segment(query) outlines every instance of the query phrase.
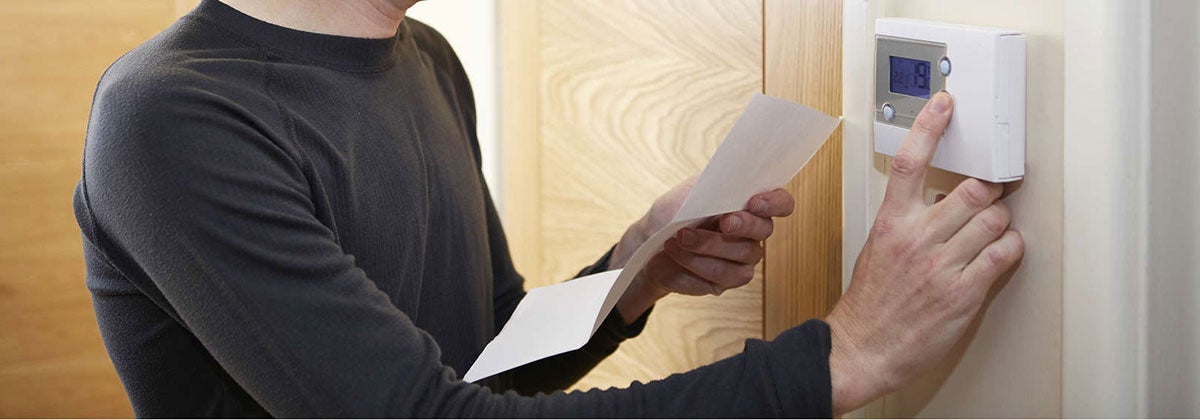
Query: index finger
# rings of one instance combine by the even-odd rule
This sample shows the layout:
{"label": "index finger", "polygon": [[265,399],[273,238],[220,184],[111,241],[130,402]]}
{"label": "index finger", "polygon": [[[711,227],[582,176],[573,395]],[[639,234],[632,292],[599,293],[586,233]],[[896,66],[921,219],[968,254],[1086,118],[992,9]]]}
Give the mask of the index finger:
{"label": "index finger", "polygon": [[926,171],[935,153],[938,142],[943,134],[952,114],[953,101],[949,94],[940,91],[927,103],[914,122],[908,135],[899,148],[892,162],[892,169],[884,199],[884,205],[905,207],[922,203],[922,193]]}

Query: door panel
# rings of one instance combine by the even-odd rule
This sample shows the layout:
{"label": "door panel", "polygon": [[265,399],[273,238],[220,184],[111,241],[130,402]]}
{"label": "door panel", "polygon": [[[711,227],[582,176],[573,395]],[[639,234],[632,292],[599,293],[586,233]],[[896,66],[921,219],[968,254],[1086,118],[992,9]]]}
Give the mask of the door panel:
{"label": "door panel", "polygon": [[[505,147],[535,155],[538,174],[530,178],[527,167],[513,168],[511,159],[505,169],[527,172],[506,179],[509,228],[516,244],[537,244],[535,257],[518,256],[530,287],[560,282],[594,261],[617,241],[626,227],[641,216],[655,198],[688,177],[699,173],[753,93],[760,91],[762,82],[761,2],[755,1],[555,1],[519,6],[536,10],[536,52],[525,57],[537,61],[536,72],[537,117],[525,119],[536,126],[537,141],[531,146],[509,136]],[[621,349],[578,384],[577,388],[624,386],[635,380],[647,381],[691,369],[740,352],[745,338],[762,336],[761,278],[750,285],[715,298],[670,297],[659,303],[643,335],[622,345]],[[512,223],[529,217],[515,214],[526,203],[537,203],[537,217],[533,226]],[[524,179],[537,183],[532,187],[513,182]]]}

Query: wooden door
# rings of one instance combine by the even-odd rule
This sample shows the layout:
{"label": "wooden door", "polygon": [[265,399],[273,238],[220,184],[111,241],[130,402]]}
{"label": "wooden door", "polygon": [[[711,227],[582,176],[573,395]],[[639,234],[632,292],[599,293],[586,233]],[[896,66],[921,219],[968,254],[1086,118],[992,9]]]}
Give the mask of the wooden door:
{"label": "wooden door", "polygon": [[[506,32],[504,94],[506,105],[503,125],[506,160],[506,213],[518,264],[531,287],[563,281],[596,259],[618,240],[626,227],[640,217],[659,194],[700,171],[753,93],[762,91],[762,3],[754,0],[654,1],[633,0],[613,1],[552,0],[504,3],[500,26],[505,30],[518,28],[525,33]],[[741,352],[745,338],[762,336],[761,279],[747,286],[714,298],[669,297],[658,304],[643,335],[622,345],[619,351],[578,384],[577,388],[624,386],[635,380],[653,380]]]}
{"label": "wooden door", "polygon": [[84,279],[81,237],[73,216],[71,200],[80,173],[82,147],[93,91],[104,69],[120,55],[158,32],[175,19],[175,4],[170,0],[108,0],[101,2],[78,0],[7,0],[0,9],[0,119],[0,417],[124,417],[132,415],[127,398],[102,345]]}
{"label": "wooden door", "polygon": [[[529,287],[561,282],[605,252],[657,196],[701,170],[753,93],[762,91],[840,114],[840,2],[835,0],[792,2],[752,0],[667,1],[663,0],[592,1],[543,0],[501,2],[504,180],[506,225],[519,269],[526,275]],[[622,386],[686,371],[742,351],[744,339],[769,337],[808,318],[823,316],[840,293],[840,142],[836,140],[825,147],[811,166],[790,187],[799,202],[798,215],[777,225],[777,234],[768,244],[766,296],[761,275],[749,285],[717,297],[669,297],[658,304],[643,335],[626,343],[575,388]]]}

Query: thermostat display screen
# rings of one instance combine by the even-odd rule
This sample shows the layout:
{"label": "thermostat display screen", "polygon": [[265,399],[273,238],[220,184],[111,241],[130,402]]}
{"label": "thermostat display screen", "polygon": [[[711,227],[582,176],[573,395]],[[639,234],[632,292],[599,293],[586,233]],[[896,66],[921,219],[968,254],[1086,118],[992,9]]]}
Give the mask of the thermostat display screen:
{"label": "thermostat display screen", "polygon": [[931,62],[894,56],[890,56],[890,91],[895,93],[928,99],[930,98]]}

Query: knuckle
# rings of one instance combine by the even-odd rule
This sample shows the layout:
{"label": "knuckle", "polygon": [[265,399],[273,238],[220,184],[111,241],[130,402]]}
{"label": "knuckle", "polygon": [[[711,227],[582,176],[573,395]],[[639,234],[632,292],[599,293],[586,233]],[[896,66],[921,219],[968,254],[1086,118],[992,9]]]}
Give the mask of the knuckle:
{"label": "knuckle", "polygon": [[734,287],[740,287],[745,285],[749,283],[754,279],[755,271],[755,267],[752,263],[742,267],[741,270],[741,275],[739,275],[734,283]]}
{"label": "knuckle", "polygon": [[957,309],[957,312],[967,312],[974,308],[974,304],[979,294],[976,289],[979,289],[978,284],[964,279],[957,279],[951,282],[946,294],[946,301],[949,307]]}
{"label": "knuckle", "polygon": [[939,231],[939,227],[936,223],[922,223],[918,228],[914,229],[918,232],[909,235],[916,235],[918,243],[927,244],[936,244],[944,241],[939,237],[942,235]]}
{"label": "knuckle", "polygon": [[738,286],[745,286],[754,280],[755,268],[755,264],[747,264],[741,269],[745,270],[743,276],[739,277]]}
{"label": "knuckle", "polygon": [[765,254],[765,250],[762,246],[755,243],[746,250],[743,260],[749,263],[755,263],[763,259]]}
{"label": "knuckle", "polygon": [[757,258],[763,258],[755,248],[763,242],[741,237],[733,239],[737,242],[732,242],[727,245],[727,250],[723,255],[711,254],[710,255],[726,260],[743,262],[748,261],[752,261]]}
{"label": "knuckle", "polygon": [[723,233],[711,231],[704,229],[694,229],[696,236],[695,242],[689,250],[697,254],[710,254],[716,252],[721,252],[724,248],[724,243],[721,239],[724,235]]}
{"label": "knuckle", "polygon": [[997,200],[992,205],[995,211],[1003,222],[1007,226],[1011,220],[1011,214],[1010,210],[1007,206],[1003,201]]}
{"label": "knuckle", "polygon": [[984,207],[992,203],[994,199],[991,194],[991,190],[988,186],[978,179],[970,178],[963,182],[960,186],[962,193],[964,202],[970,206],[975,207]]}
{"label": "knuckle", "polygon": [[1010,251],[1004,247],[991,247],[984,251],[984,262],[992,267],[999,268],[1007,265],[1011,258]]}
{"label": "knuckle", "polygon": [[1022,237],[1019,233],[1016,233],[1016,238],[1014,246],[1014,255],[1017,259],[1023,256],[1025,252],[1025,245],[1024,241]]}
{"label": "knuckle", "polygon": [[773,235],[774,231],[774,221],[770,219],[766,219],[764,225],[762,232],[761,239],[765,239]]}
{"label": "knuckle", "polygon": [[902,148],[894,157],[892,161],[892,171],[893,175],[898,175],[902,177],[912,176],[920,170],[920,163],[907,148]]}
{"label": "knuckle", "polygon": [[1008,216],[1001,210],[993,210],[980,215],[980,221],[986,232],[992,235],[992,237],[998,237],[1004,233],[1008,225]]}
{"label": "knuckle", "polygon": [[716,260],[705,260],[698,268],[705,274],[701,276],[710,280],[721,279],[725,278],[728,271],[724,264]]}

